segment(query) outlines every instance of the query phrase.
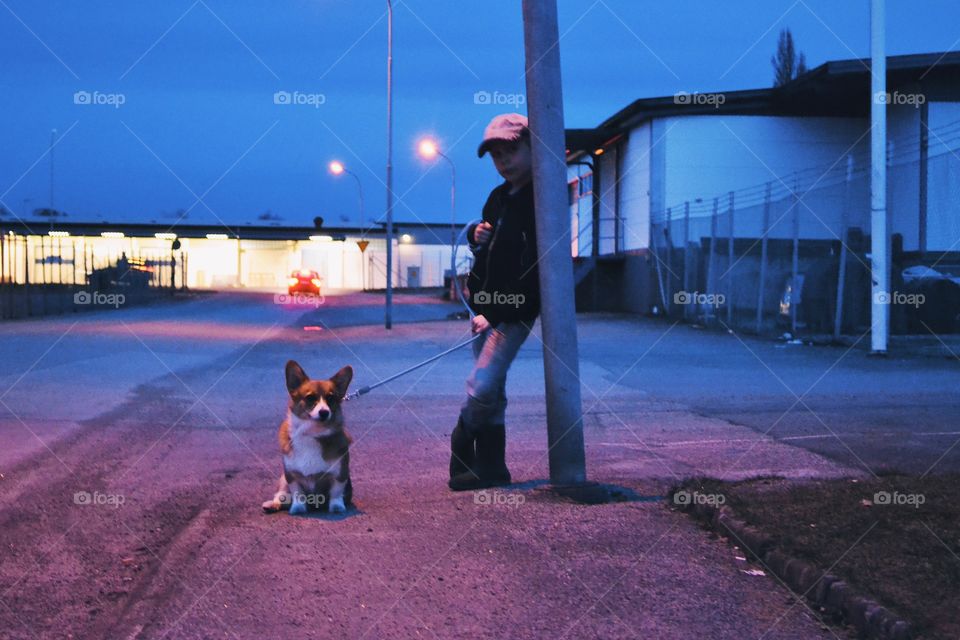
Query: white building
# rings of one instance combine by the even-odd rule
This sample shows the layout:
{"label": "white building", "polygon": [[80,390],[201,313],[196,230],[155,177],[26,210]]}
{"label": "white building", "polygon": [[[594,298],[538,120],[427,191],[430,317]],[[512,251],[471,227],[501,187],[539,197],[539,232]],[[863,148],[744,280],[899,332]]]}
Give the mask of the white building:
{"label": "white building", "polygon": [[[671,275],[653,272],[657,262],[649,260],[650,251],[666,252],[706,238],[731,238],[739,253],[739,239],[788,239],[795,233],[802,241],[839,240],[853,227],[869,233],[869,140],[870,79],[868,59],[829,62],[811,70],[781,88],[641,98],[592,129],[568,131],[568,169],[575,256],[619,256],[619,267],[601,272],[601,307],[646,310],[659,298],[651,283],[670,282]],[[921,255],[956,251],[960,246],[960,140],[960,52],[889,57],[888,62],[888,95],[879,99],[887,104],[890,173],[888,200],[891,233],[902,236],[903,250]],[[764,229],[764,205],[770,200],[769,222]],[[619,304],[602,302],[613,295]]]}

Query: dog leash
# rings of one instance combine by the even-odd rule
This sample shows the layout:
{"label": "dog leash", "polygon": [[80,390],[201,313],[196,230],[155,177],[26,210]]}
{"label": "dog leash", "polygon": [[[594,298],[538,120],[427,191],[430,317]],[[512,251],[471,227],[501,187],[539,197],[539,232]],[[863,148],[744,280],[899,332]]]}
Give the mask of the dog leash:
{"label": "dog leash", "polygon": [[[376,388],[394,380],[461,348],[472,343],[484,334],[477,334],[471,338],[392,376],[371,385],[366,386],[345,395],[343,400],[348,401],[368,393]],[[476,220],[465,225],[458,236],[453,248],[452,260],[455,265],[458,247],[463,241],[470,226],[482,222],[482,220]],[[455,281],[454,286],[461,302],[469,314],[471,319],[476,315],[464,298],[462,289],[456,279],[456,274],[454,274]]]}
{"label": "dog leash", "polygon": [[485,334],[479,333],[471,338],[425,360],[402,371],[371,385],[365,386],[344,396],[343,400],[348,401],[368,393],[374,389],[394,380],[457,350],[474,342]]}

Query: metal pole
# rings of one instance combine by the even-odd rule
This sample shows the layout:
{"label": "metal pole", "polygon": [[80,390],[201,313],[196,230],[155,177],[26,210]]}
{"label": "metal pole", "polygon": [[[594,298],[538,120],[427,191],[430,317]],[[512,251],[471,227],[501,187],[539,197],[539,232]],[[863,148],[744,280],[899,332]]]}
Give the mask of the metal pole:
{"label": "metal pole", "polygon": [[928,163],[929,141],[929,102],[924,102],[920,107],[920,147],[919,170],[919,210],[918,233],[918,249],[921,255],[925,255],[927,250],[927,226],[928,204],[928,177],[929,167]]}
{"label": "metal pole", "polygon": [[[530,121],[537,237],[542,307],[541,321],[542,325],[550,478],[554,485],[584,484],[586,477],[574,294],[573,265],[568,248],[571,241],[566,188],[565,139],[556,0],[522,0],[523,13],[528,111]],[[565,250],[551,251],[555,245]]]}
{"label": "metal pole", "polygon": [[358,190],[359,220],[359,228],[361,229],[361,233],[363,236],[364,208],[364,202],[362,188],[362,184],[356,174],[350,170],[344,169],[344,172],[353,177],[357,184]]}
{"label": "metal pole", "polygon": [[49,197],[50,207],[50,229],[53,230],[53,215],[55,210],[54,193],[54,173],[55,169],[54,158],[54,150],[56,139],[57,129],[52,129],[51,134],[49,151],[50,157],[50,193]]}
{"label": "metal pole", "polygon": [[849,154],[847,160],[847,165],[844,196],[841,213],[840,237],[841,241],[839,256],[837,293],[834,326],[834,340],[839,341],[842,330],[844,296],[847,254],[847,235],[848,219],[851,197],[851,187],[854,164],[853,154]]}
{"label": "metal pole", "polygon": [[[708,258],[707,271],[707,293],[711,294],[715,293],[715,284],[713,281],[715,274],[715,269],[714,262],[716,238],[717,234],[718,216],[719,199],[714,197],[711,219],[711,233]],[[705,317],[712,316],[711,305],[705,305]]]}
{"label": "metal pole", "polygon": [[798,303],[800,296],[798,279],[799,271],[799,195],[797,192],[797,178],[794,179],[792,206],[792,269],[790,309],[791,332],[792,338],[796,338]]}
{"label": "metal pole", "polygon": [[871,0],[871,7],[871,145],[871,268],[872,274],[871,321],[871,349],[874,354],[886,354],[889,330],[889,306],[886,299],[890,294],[889,254],[890,248],[888,229],[886,194],[887,173],[886,162],[886,101],[879,98],[886,95],[885,19],[885,0]]}
{"label": "metal pole", "polygon": [[728,213],[729,217],[728,226],[728,260],[726,272],[726,285],[727,297],[725,301],[727,312],[727,325],[732,327],[733,317],[733,276],[732,272],[734,263],[734,192],[730,191],[728,195],[729,200],[728,207]]}
{"label": "metal pole", "polygon": [[457,232],[455,218],[456,202],[456,172],[454,163],[450,158],[438,150],[437,154],[449,163],[451,170],[451,264],[451,276],[455,281],[456,275],[455,252],[454,248],[456,243]]}
{"label": "metal pole", "polygon": [[763,222],[763,228],[761,242],[761,253],[758,297],[756,313],[756,331],[759,336],[762,330],[762,317],[764,305],[764,299],[767,270],[767,260],[768,244],[769,224],[771,205],[771,196],[772,186],[769,181],[766,185],[764,201]]}
{"label": "metal pole", "polygon": [[672,309],[670,307],[672,296],[673,258],[673,240],[671,231],[672,219],[672,208],[667,208],[667,217],[664,228],[664,238],[666,242],[666,259],[667,273],[665,279],[665,305],[664,310],[669,313]]}
{"label": "metal pole", "polygon": [[388,12],[388,44],[387,67],[387,150],[386,173],[386,263],[385,326],[388,330],[392,328],[392,307],[393,285],[392,271],[393,259],[393,250],[392,246],[394,233],[393,222],[393,213],[394,197],[392,184],[393,174],[392,158],[393,148],[392,88],[393,80],[392,76],[393,58],[393,9],[392,0],[386,0]]}
{"label": "metal pole", "polygon": [[[690,204],[688,200],[684,204],[684,218],[683,273],[683,291],[689,295],[690,291],[690,269],[689,265],[690,251]],[[683,316],[686,321],[688,319],[689,311],[692,305],[686,304],[684,307]]]}

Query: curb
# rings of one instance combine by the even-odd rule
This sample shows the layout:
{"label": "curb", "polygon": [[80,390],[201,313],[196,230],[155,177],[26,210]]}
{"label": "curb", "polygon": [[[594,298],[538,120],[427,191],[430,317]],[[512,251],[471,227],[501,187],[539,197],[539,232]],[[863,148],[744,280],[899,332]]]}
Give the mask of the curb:
{"label": "curb", "polygon": [[680,510],[705,523],[718,534],[725,535],[731,543],[737,544],[752,560],[758,561],[769,571],[777,576],[797,594],[819,607],[828,615],[854,626],[862,637],[877,640],[911,640],[914,636],[910,624],[875,601],[857,592],[845,581],[806,562],[778,550],[772,537],[736,517],[730,507],[705,504],[677,505],[672,499],[673,489],[667,497]]}

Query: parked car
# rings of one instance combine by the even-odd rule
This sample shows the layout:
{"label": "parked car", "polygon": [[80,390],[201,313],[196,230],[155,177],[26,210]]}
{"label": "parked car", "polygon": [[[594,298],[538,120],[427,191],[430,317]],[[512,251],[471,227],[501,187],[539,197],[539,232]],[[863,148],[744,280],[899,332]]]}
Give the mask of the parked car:
{"label": "parked car", "polygon": [[317,295],[321,294],[322,279],[318,272],[314,270],[299,269],[292,272],[288,280],[288,294],[303,293]]}

